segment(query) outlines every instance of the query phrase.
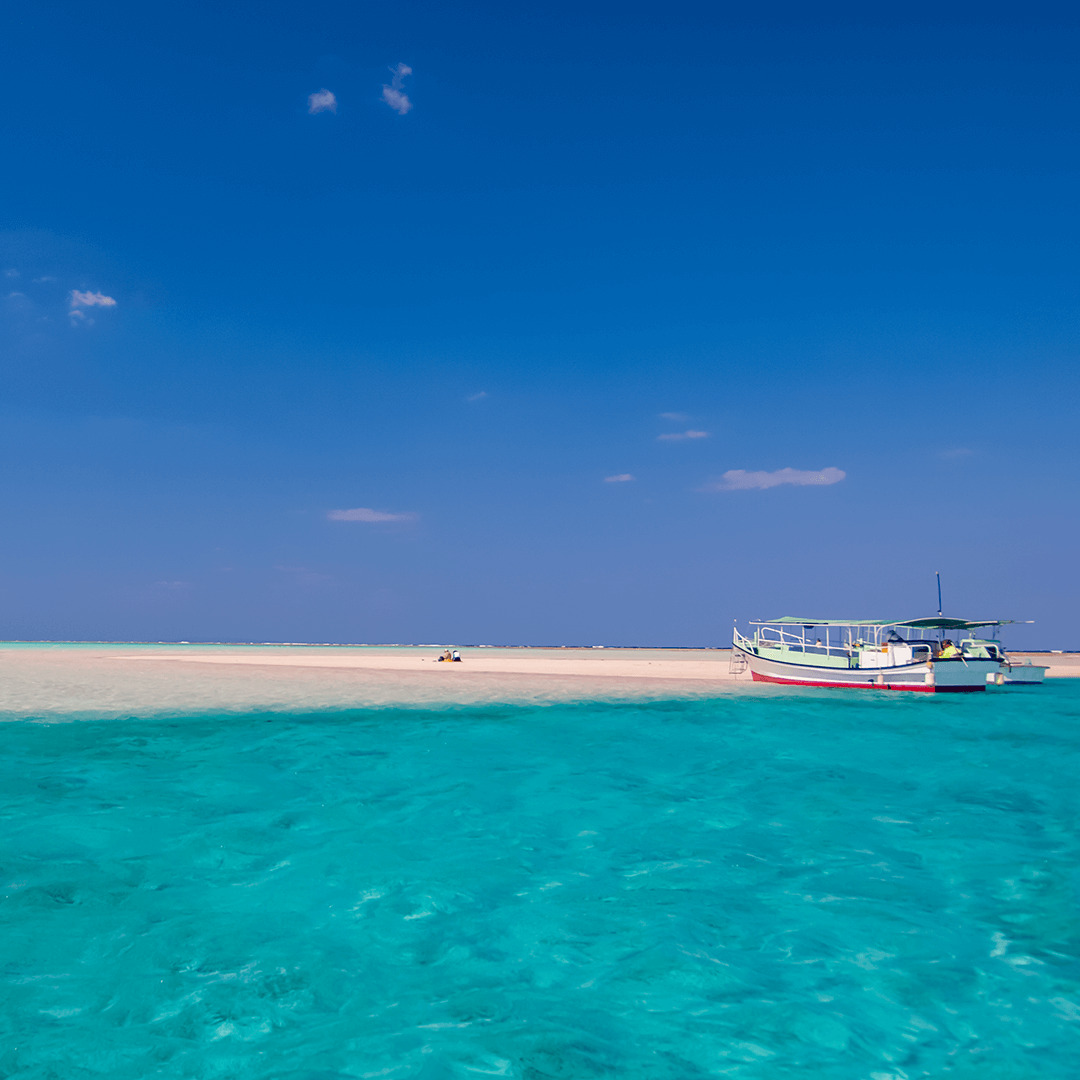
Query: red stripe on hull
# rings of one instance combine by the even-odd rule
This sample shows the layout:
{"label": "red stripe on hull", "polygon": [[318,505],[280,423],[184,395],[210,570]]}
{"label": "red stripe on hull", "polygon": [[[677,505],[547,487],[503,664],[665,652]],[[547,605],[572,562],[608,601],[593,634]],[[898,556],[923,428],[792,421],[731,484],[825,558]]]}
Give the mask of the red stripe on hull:
{"label": "red stripe on hull", "polygon": [[836,682],[823,682],[778,678],[758,673],[752,670],[752,680],[780,685],[801,686],[824,688],[894,690],[931,693],[940,692],[980,692],[985,690],[985,686],[941,686],[921,684],[891,684]]}

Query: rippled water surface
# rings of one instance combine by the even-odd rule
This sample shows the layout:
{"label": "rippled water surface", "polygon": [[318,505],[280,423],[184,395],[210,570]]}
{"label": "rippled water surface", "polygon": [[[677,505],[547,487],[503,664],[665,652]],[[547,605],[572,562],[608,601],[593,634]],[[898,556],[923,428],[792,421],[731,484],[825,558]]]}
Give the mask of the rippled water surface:
{"label": "rippled water surface", "polygon": [[1033,690],[956,697],[745,694],[710,700],[184,716],[0,725],[0,1075],[8,1077],[256,1077],[325,1080],[340,1077],[867,1077],[1073,1078],[1080,1074],[1080,894],[1077,855],[1080,687],[1070,679]]}

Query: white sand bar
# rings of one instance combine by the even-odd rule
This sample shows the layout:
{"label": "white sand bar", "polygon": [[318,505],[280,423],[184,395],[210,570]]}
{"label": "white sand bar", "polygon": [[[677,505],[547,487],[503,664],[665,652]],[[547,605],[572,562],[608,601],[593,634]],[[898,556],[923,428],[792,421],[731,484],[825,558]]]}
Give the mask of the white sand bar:
{"label": "white sand bar", "polygon": [[749,676],[729,675],[729,652],[717,650],[522,649],[462,649],[462,663],[437,662],[442,647],[413,647],[230,645],[0,644],[0,715],[9,717],[73,714],[87,717],[176,712],[338,708],[407,705],[425,706],[506,702],[520,703],[599,698],[658,698],[700,696],[751,686]]}
{"label": "white sand bar", "polygon": [[[373,647],[369,646],[0,644],[0,715],[9,717],[72,714],[89,717],[178,712],[338,708],[407,705],[425,706],[505,702],[521,703],[596,698],[654,698],[697,697],[749,689],[750,675],[729,673],[729,650],[465,648],[462,663],[437,662],[440,647]],[[1032,654],[1032,662],[1050,665],[1049,677],[1080,676],[1080,655]]]}

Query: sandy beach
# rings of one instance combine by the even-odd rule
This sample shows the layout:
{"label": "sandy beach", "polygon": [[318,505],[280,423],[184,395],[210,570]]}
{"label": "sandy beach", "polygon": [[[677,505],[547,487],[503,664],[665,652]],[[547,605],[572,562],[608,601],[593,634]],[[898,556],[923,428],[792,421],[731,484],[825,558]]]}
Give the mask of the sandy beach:
{"label": "sandy beach", "polygon": [[1080,677],[1080,654],[1074,653],[1009,653],[1010,657],[1015,661],[1023,662],[1029,660],[1034,664],[1047,666],[1047,678],[1074,677]]}
{"label": "sandy beach", "polygon": [[750,678],[730,676],[727,650],[464,649],[462,663],[437,662],[441,648],[274,645],[24,645],[0,646],[0,714],[16,716],[60,714],[94,716],[193,711],[460,705],[505,702],[521,703],[628,697],[639,698],[696,697],[750,685]]}
{"label": "sandy beach", "polygon": [[412,647],[284,647],[262,647],[252,650],[234,646],[221,653],[184,653],[171,651],[150,656],[128,655],[125,660],[164,660],[187,663],[225,665],[254,665],[279,668],[314,668],[425,673],[433,677],[467,679],[477,674],[634,679],[668,679],[731,682],[741,677],[729,673],[730,650],[672,650],[573,648],[530,649],[526,648],[486,648],[464,649],[462,663],[447,663],[437,660],[441,650]]}
{"label": "sandy beach", "polygon": [[[11,717],[66,713],[93,717],[169,711],[347,708],[563,701],[596,697],[637,698],[697,697],[748,690],[754,685],[748,675],[729,672],[729,649],[464,648],[462,663],[437,662],[440,648],[351,646],[13,644],[0,647],[0,714]],[[1080,654],[1028,654],[1033,662],[1048,665],[1050,678],[1080,676]]]}

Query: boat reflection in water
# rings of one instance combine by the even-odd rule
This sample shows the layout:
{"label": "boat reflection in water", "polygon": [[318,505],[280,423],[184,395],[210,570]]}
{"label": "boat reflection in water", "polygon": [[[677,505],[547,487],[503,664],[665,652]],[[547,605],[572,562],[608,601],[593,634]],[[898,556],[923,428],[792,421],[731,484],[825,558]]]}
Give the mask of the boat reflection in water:
{"label": "boat reflection in water", "polygon": [[[1000,626],[1005,620],[972,621],[938,616],[900,621],[807,619],[792,617],[750,622],[755,631],[749,638],[734,630],[733,664],[749,669],[755,681],[801,686],[944,692],[982,692],[990,685],[1004,685],[1014,671],[1022,679],[1026,669],[1039,677],[1025,681],[1039,682],[1046,669],[1009,662],[996,639],[974,639],[970,633],[977,629]],[[946,633],[968,633],[957,645],[950,647]]]}

